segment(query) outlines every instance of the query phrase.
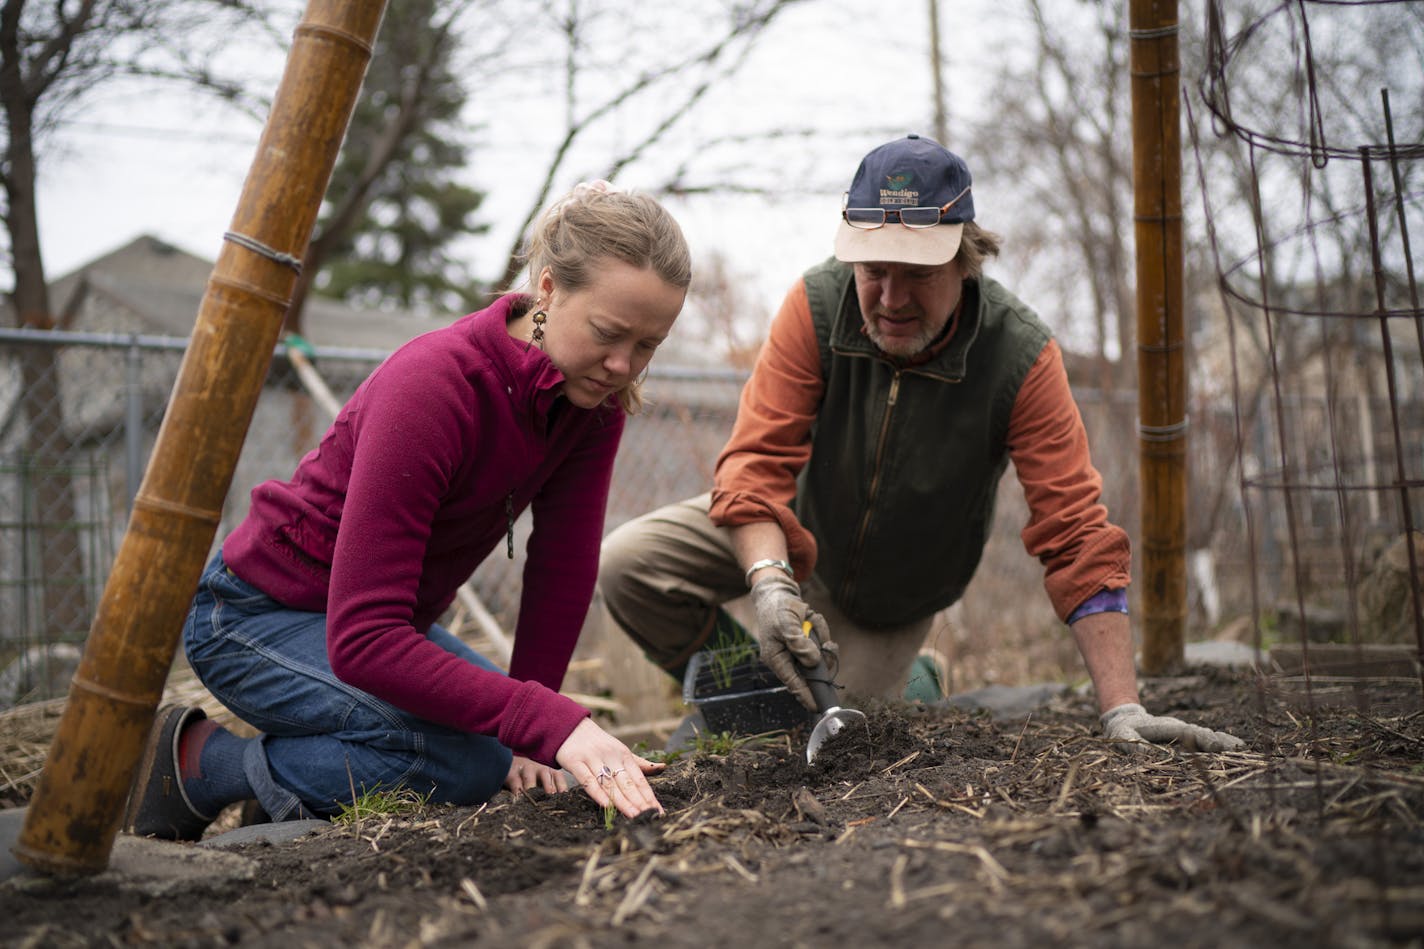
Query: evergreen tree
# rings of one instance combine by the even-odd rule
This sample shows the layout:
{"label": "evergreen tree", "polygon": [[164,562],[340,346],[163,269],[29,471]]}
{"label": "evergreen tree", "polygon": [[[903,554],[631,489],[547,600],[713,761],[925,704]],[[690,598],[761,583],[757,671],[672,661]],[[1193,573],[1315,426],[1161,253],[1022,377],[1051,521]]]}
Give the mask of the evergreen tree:
{"label": "evergreen tree", "polygon": [[[361,98],[355,110],[303,268],[316,293],[369,306],[392,303],[409,310],[462,312],[468,309],[477,289],[465,266],[452,255],[451,244],[485,228],[474,219],[484,194],[455,180],[467,162],[467,131],[460,119],[467,95],[452,65],[458,39],[453,26],[464,4],[429,0],[391,0],[379,35]],[[300,308],[307,286],[301,286],[289,312],[287,329],[300,332]]]}

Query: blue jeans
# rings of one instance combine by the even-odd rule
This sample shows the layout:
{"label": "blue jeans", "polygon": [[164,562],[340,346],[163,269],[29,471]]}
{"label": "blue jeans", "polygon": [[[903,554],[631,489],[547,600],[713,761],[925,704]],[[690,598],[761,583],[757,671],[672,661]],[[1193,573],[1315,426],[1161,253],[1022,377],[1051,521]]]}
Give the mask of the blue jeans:
{"label": "blue jeans", "polygon": [[[206,568],[184,627],[185,656],[205,686],[226,707],[263,734],[249,744],[242,765],[260,804],[275,821],[336,813],[356,795],[382,789],[409,788],[437,803],[472,804],[485,802],[502,788],[513,754],[492,737],[472,734],[418,718],[336,678],[327,658],[326,614],[288,609],[231,572],[218,553]],[[452,653],[493,672],[499,669],[441,627],[432,626],[426,637]]]}

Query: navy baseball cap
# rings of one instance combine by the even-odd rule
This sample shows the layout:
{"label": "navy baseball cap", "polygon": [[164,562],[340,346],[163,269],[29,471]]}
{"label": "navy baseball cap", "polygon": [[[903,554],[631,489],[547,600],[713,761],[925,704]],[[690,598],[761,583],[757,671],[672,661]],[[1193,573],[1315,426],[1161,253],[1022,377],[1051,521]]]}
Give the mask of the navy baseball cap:
{"label": "navy baseball cap", "polygon": [[842,218],[835,240],[835,257],[844,262],[893,262],[937,266],[953,259],[959,248],[964,223],[975,218],[970,173],[964,160],[932,139],[912,134],[875,148],[864,157],[845,196]]}

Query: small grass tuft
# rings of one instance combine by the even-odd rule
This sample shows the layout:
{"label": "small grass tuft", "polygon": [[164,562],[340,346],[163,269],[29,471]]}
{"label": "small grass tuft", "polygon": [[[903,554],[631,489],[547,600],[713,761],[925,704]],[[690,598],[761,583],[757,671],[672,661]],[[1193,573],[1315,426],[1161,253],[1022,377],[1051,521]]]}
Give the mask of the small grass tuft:
{"label": "small grass tuft", "polygon": [[724,756],[729,754],[749,739],[726,731],[721,732],[699,732],[696,736],[695,743],[692,749],[693,755],[717,755]]}
{"label": "small grass tuft", "polygon": [[645,740],[640,740],[631,749],[635,755],[656,763],[670,763],[678,759],[678,753],[660,749],[651,748]]}
{"label": "small grass tuft", "polygon": [[346,825],[357,824],[372,818],[408,815],[420,812],[427,806],[430,796],[421,794],[409,788],[368,790],[355,797],[351,805],[343,804],[341,811],[332,818],[333,823]]}

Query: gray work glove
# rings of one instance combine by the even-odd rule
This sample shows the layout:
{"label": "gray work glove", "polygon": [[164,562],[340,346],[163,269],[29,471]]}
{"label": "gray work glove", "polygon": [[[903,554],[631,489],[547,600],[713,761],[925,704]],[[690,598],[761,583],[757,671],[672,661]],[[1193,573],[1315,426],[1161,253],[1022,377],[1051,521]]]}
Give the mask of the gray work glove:
{"label": "gray work glove", "polygon": [[1187,723],[1177,718],[1150,715],[1141,704],[1127,703],[1116,707],[1103,714],[1100,719],[1106,737],[1117,744],[1120,749],[1128,751],[1148,751],[1143,742],[1160,743],[1175,741],[1187,750],[1205,752],[1222,752],[1242,748],[1246,743],[1230,734]]}
{"label": "gray work glove", "polygon": [[[808,710],[817,711],[816,704],[803,675],[821,661],[825,651],[829,667],[834,665],[836,656],[835,644],[830,641],[828,628],[823,618],[809,607],[800,596],[799,587],[790,578],[770,577],[756,583],[750,591],[756,614],[756,622],[753,634],[760,647],[760,658],[778,677]],[[807,620],[811,623],[814,636],[806,634],[804,624]]]}

